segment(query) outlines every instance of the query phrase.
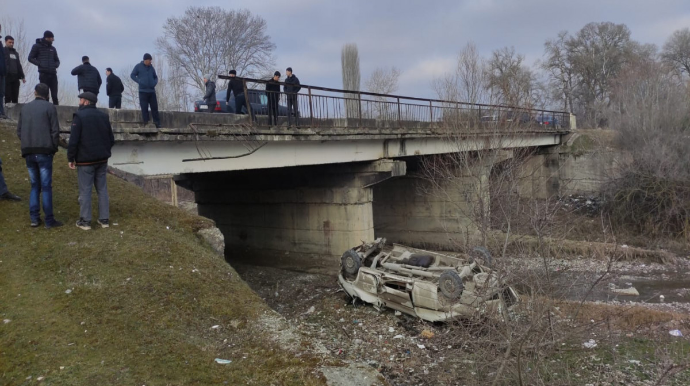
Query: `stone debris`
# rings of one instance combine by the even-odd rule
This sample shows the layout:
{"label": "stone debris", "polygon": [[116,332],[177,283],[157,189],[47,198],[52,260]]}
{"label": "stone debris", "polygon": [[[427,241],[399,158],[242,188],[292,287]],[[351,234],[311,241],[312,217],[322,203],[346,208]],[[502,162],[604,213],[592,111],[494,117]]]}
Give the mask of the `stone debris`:
{"label": "stone debris", "polygon": [[638,291],[635,287],[632,287],[628,288],[615,288],[611,290],[612,292],[620,295],[633,296],[638,296],[640,295]]}

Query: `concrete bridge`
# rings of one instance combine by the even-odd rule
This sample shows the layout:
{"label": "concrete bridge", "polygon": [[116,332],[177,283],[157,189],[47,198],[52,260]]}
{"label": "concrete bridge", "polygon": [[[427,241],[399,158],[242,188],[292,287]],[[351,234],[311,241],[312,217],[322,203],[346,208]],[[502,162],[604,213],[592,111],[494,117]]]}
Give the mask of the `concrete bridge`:
{"label": "concrete bridge", "polygon": [[[161,112],[162,129],[142,124],[140,111],[107,109],[117,139],[110,165],[125,172],[142,176],[173,175],[177,184],[194,192],[200,215],[214,219],[225,235],[227,250],[249,252],[305,262],[311,266],[335,265],[343,251],[366,240],[381,236],[408,244],[447,245],[457,220],[446,204],[436,198],[419,194],[419,180],[407,172],[417,168],[421,156],[502,148],[509,156],[512,149],[525,148],[542,149],[539,161],[549,165],[549,150],[559,145],[575,124],[574,117],[567,113],[414,98],[304,86],[298,100],[301,114],[296,128],[280,125],[270,128],[259,110],[262,95],[256,94],[255,120],[249,115]],[[553,166],[535,178],[533,191],[545,196],[553,190]],[[75,107],[58,106],[62,135],[67,139]],[[476,165],[488,178],[492,165]],[[20,106],[13,106],[7,113],[16,120]]]}

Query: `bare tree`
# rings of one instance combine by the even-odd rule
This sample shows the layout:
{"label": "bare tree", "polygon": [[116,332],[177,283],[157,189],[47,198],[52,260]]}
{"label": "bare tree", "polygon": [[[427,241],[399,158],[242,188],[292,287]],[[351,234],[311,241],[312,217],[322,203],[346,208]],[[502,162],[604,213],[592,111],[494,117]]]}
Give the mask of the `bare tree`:
{"label": "bare tree", "polygon": [[20,57],[20,61],[25,74],[26,83],[19,86],[20,90],[19,103],[25,103],[33,99],[34,95],[34,87],[38,82],[38,74],[36,68],[28,62],[28,56],[33,43],[27,39],[24,21],[25,20],[9,16],[3,16],[0,19],[4,35],[13,37],[15,42],[14,48],[18,51]]}
{"label": "bare tree", "polygon": [[671,37],[669,37],[663,47],[662,53],[662,57],[664,61],[670,64],[680,72],[690,75],[690,28],[686,28],[675,31]]}
{"label": "bare tree", "polygon": [[514,106],[526,107],[531,101],[531,97],[534,80],[534,76],[530,70],[523,64],[524,60],[524,56],[516,53],[514,47],[507,47],[494,51],[491,58],[487,64],[487,69],[488,73],[487,78],[488,86],[493,96],[499,103]]}
{"label": "bare tree", "polygon": [[542,68],[547,71],[551,87],[559,92],[558,99],[562,100],[564,110],[572,113],[574,109],[573,105],[574,91],[576,84],[576,79],[573,67],[572,59],[566,43],[570,37],[566,31],[561,31],[556,39],[550,39],[544,44],[546,60],[542,64]]}
{"label": "bare tree", "polygon": [[[371,75],[365,83],[365,87],[366,91],[379,94],[394,94],[398,89],[398,82],[401,71],[395,67],[385,68],[379,66]],[[388,98],[376,95],[373,99],[373,108],[369,108],[372,118],[377,118],[394,119],[393,116],[397,113],[397,109],[393,103],[387,100]]]}
{"label": "bare tree", "polygon": [[[343,87],[345,90],[356,91],[360,91],[360,83],[361,79],[360,74],[360,64],[357,45],[355,44],[345,44],[342,48],[341,57],[342,73]],[[359,96],[356,94],[346,94],[345,97],[350,99],[345,102],[346,114],[347,118],[354,118],[359,116],[360,103],[356,100]]]}
{"label": "bare tree", "polygon": [[171,68],[177,68],[181,79],[188,85],[202,93],[206,90],[202,78],[204,74],[213,74],[226,73],[230,69],[237,69],[238,76],[257,77],[270,72],[274,65],[273,53],[275,46],[267,32],[266,22],[261,16],[253,15],[249,10],[228,11],[218,7],[188,7],[182,17],[170,17],[165,23],[163,36],[158,38],[156,42],[158,49],[169,61]]}
{"label": "bare tree", "polygon": [[470,42],[459,53],[457,59],[456,67],[453,72],[446,74],[442,77],[433,81],[433,86],[439,99],[457,102],[478,103],[490,103],[487,91],[486,66],[486,60],[480,57],[474,44]]}

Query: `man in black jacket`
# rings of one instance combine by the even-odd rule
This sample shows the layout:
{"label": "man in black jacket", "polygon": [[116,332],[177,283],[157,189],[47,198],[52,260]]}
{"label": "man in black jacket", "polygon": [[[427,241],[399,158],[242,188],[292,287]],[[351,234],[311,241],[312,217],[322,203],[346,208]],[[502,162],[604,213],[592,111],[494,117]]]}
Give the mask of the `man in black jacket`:
{"label": "man in black jacket", "polygon": [[89,56],[82,56],[82,64],[74,68],[71,72],[72,76],[77,76],[78,80],[78,88],[81,93],[90,92],[98,96],[102,80],[99,71],[93,66],[90,63]]}
{"label": "man in black jacket", "polygon": [[[242,79],[236,76],[236,70],[230,70],[229,72],[230,80],[228,85],[228,89],[226,95],[226,105],[230,104],[229,103],[231,93],[234,93],[235,101],[235,114],[246,114],[242,110],[243,106],[248,112],[251,108],[246,104],[248,104],[247,99],[244,93],[244,85]],[[252,118],[255,119],[255,113],[256,112],[252,111]]]}
{"label": "man in black jacket", "polygon": [[209,113],[213,113],[215,109],[217,104],[216,95],[216,88],[215,83],[211,79],[211,74],[205,75],[203,80],[205,84],[206,92],[205,90],[204,101],[207,105]]}
{"label": "man in black jacket", "polygon": [[278,126],[278,104],[280,96],[280,77],[281,75],[279,71],[275,71],[272,79],[266,83],[266,89],[268,110],[269,126]]}
{"label": "man in black jacket", "polygon": [[5,45],[4,54],[7,71],[6,76],[5,99],[5,103],[9,104],[12,103],[18,103],[20,81],[26,84],[25,74],[24,74],[20,59],[19,54],[14,47],[14,38],[9,35],[5,37]]}
{"label": "man in black jacket", "polygon": [[104,228],[109,228],[109,198],[107,190],[107,162],[111,155],[111,150],[114,143],[114,137],[108,115],[96,108],[97,99],[96,95],[90,92],[80,94],[79,110],[74,114],[68,146],[68,155],[69,168],[78,170],[78,176],[80,211],[80,219],[75,225],[81,229],[90,231],[92,218],[91,199],[92,187],[95,186],[98,197],[98,223]]}
{"label": "man in black jacket", "polygon": [[53,46],[54,38],[54,34],[50,31],[45,31],[43,38],[37,39],[31,50],[28,58],[29,62],[37,66],[39,73],[39,82],[45,84],[49,87],[53,104],[58,106],[58,88],[57,69],[60,65],[60,61],[56,50]]}
{"label": "man in black jacket", "polygon": [[[8,119],[4,111],[4,99],[5,87],[6,65],[4,51],[4,49],[0,41],[0,119]],[[0,26],[0,32],[1,30],[1,24]]]}
{"label": "man in black jacket", "polygon": [[293,74],[291,66],[286,69],[286,76],[284,90],[286,94],[287,100],[287,104],[288,126],[292,126],[292,122],[291,118],[294,113],[296,123],[299,115],[298,106],[298,97],[297,93],[301,90],[300,82],[298,78]]}
{"label": "man in black jacket", "polygon": [[29,174],[31,186],[30,200],[29,204],[30,208],[31,227],[37,227],[41,224],[40,211],[41,197],[45,220],[46,229],[62,226],[63,224],[55,219],[53,213],[52,190],[52,176],[53,158],[58,149],[59,133],[59,127],[58,116],[56,107],[48,102],[49,87],[41,83],[35,87],[35,100],[24,105],[21,109],[17,125],[17,134],[20,140],[22,157],[24,157]]}
{"label": "man in black jacket", "polygon": [[121,109],[122,95],[124,91],[124,86],[120,78],[114,74],[111,68],[107,68],[106,71],[107,78],[106,79],[106,91],[109,98],[109,108]]}

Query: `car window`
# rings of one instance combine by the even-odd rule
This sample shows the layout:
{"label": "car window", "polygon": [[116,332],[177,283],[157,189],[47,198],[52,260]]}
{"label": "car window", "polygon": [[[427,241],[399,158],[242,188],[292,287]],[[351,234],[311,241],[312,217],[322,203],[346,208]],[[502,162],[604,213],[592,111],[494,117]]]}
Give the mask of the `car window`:
{"label": "car window", "polygon": [[262,105],[266,105],[267,103],[267,96],[263,94],[261,94],[260,97],[260,102]]}

